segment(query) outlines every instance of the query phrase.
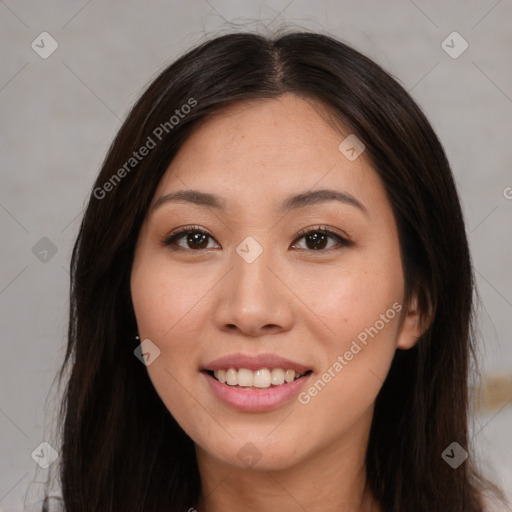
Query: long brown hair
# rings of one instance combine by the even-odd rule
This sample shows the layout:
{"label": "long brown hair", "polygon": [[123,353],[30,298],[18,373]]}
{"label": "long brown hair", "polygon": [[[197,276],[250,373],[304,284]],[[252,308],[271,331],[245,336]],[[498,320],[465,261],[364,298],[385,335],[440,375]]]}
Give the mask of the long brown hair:
{"label": "long brown hair", "polygon": [[[193,444],[157,396],[144,366],[134,356],[136,326],[129,285],[131,268],[138,232],[158,183],[184,141],[199,123],[229,103],[260,98],[274,98],[287,92],[324,103],[339,122],[364,142],[367,154],[385,186],[399,230],[407,297],[416,290],[423,310],[431,313],[431,324],[413,349],[397,352],[377,399],[366,457],[368,485],[384,511],[481,512],[480,481],[474,468],[468,437],[468,374],[473,351],[472,322],[473,275],[462,214],[451,170],[442,147],[425,116],[406,91],[376,63],[345,44],[327,36],[314,33],[291,33],[272,38],[242,32],[213,38],[188,52],[167,68],[152,82],[129,114],[111,146],[91,195],[72,254],[69,332],[67,351],[60,376],[70,373],[62,408],[62,460],[60,475],[64,504],[68,512],[184,511],[196,505],[201,488]],[[455,470],[442,459],[442,452],[454,441],[471,453],[468,459]],[[155,144],[143,158],[131,163],[132,156],[151,139]],[[181,113],[178,121],[170,119],[177,110]]]}

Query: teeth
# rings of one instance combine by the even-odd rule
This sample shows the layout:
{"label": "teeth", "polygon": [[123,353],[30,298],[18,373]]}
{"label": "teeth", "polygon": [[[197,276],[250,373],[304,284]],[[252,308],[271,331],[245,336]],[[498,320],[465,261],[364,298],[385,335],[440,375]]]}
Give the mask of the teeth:
{"label": "teeth", "polygon": [[280,368],[274,368],[271,370],[267,368],[263,368],[256,371],[244,368],[237,369],[233,368],[214,370],[215,377],[219,382],[228,384],[230,386],[250,387],[261,388],[268,388],[272,385],[277,386],[285,383],[290,383],[304,375],[300,373],[290,369],[285,370]]}
{"label": "teeth", "polygon": [[275,368],[272,370],[271,377],[271,383],[274,385],[279,385],[284,384],[285,378],[285,372],[283,369]]}
{"label": "teeth", "polygon": [[227,370],[226,375],[226,383],[229,385],[234,386],[238,384],[238,372],[234,369],[232,368]]}
{"label": "teeth", "polygon": [[271,374],[268,369],[264,368],[256,371],[253,374],[253,381],[252,386],[259,388],[266,388],[270,387],[271,383]]}
{"label": "teeth", "polygon": [[215,374],[216,378],[222,383],[226,383],[226,370],[219,370],[215,372]]}
{"label": "teeth", "polygon": [[238,380],[237,384],[242,387],[248,387],[253,386],[253,373],[251,370],[242,368],[238,370]]}
{"label": "teeth", "polygon": [[286,370],[285,375],[285,381],[288,383],[292,382],[295,378],[295,371],[293,370]]}

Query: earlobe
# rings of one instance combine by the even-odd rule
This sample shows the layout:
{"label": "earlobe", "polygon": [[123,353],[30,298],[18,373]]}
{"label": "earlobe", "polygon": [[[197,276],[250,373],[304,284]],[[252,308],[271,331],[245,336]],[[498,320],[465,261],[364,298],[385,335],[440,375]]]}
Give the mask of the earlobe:
{"label": "earlobe", "polygon": [[417,293],[414,293],[407,307],[402,320],[402,325],[398,336],[396,349],[407,350],[415,346],[418,340],[426,330],[431,322],[427,319],[430,315],[422,310],[419,304]]}

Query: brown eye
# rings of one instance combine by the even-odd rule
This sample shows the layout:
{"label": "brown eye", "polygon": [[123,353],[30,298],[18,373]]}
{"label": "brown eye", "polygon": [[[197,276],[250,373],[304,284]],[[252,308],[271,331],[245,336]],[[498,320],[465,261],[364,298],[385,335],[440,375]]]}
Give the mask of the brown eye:
{"label": "brown eye", "polygon": [[[210,241],[214,241],[213,237],[207,232],[200,228],[192,227],[186,227],[177,232],[172,234],[162,241],[163,246],[169,246],[176,250],[188,250],[197,251],[216,248],[210,245]],[[305,231],[295,240],[305,240],[305,246],[301,247],[296,243],[290,247],[296,249],[314,251],[327,251],[331,249],[338,249],[351,245],[350,241],[324,228],[318,228],[313,230]]]}
{"label": "brown eye", "polygon": [[189,248],[194,248],[205,249],[208,244],[208,235],[201,233],[191,233],[186,235],[185,239],[187,244]]}
{"label": "brown eye", "polygon": [[199,228],[185,228],[177,232],[172,234],[161,242],[164,246],[170,246],[174,249],[179,250],[181,249],[186,250],[204,250],[209,248],[209,242],[213,239],[209,233]]}
{"label": "brown eye", "polygon": [[306,241],[307,248],[314,250],[323,249],[326,247],[327,243],[329,237],[323,233],[315,232],[304,237]]}
{"label": "brown eye", "polygon": [[[291,247],[295,249],[298,248],[302,250],[307,250],[320,251],[345,247],[352,244],[346,239],[328,230],[321,228],[301,233],[301,236],[297,240],[305,239],[305,247],[299,247],[296,243]],[[330,244],[330,240],[334,240],[334,243]]]}

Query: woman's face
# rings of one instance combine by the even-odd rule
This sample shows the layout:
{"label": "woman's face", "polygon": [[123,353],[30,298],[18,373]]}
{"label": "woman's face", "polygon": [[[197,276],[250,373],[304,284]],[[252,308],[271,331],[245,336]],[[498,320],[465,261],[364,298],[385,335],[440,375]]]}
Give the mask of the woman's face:
{"label": "woman's face", "polygon": [[[131,289],[140,337],[149,356],[147,370],[160,398],[203,455],[232,466],[285,469],[327,451],[335,452],[367,438],[374,402],[387,373],[396,348],[410,348],[418,335],[415,311],[404,304],[404,284],[397,228],[382,182],[362,152],[359,157],[347,130],[334,129],[321,105],[289,94],[276,99],[241,103],[230,107],[195,130],[176,156],[159,185],[139,235],[131,279]],[[186,229],[189,233],[172,236]]]}

